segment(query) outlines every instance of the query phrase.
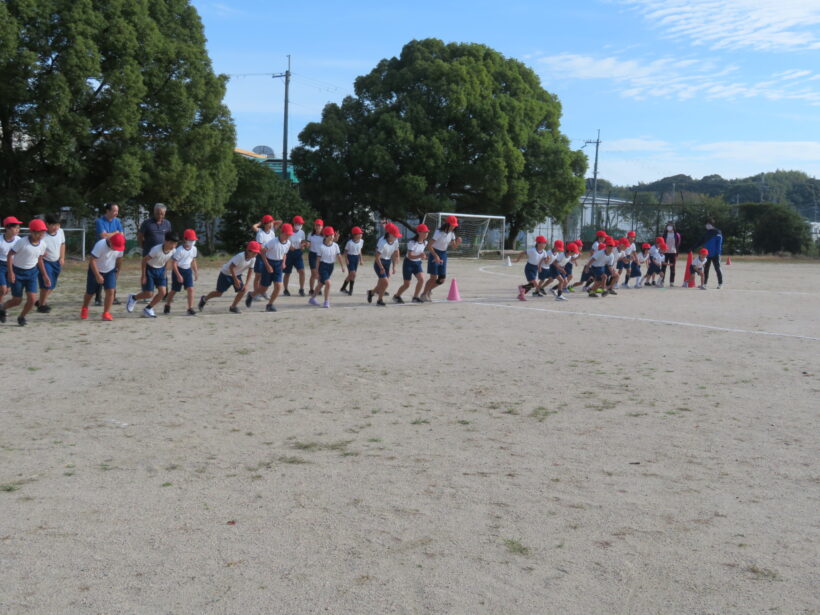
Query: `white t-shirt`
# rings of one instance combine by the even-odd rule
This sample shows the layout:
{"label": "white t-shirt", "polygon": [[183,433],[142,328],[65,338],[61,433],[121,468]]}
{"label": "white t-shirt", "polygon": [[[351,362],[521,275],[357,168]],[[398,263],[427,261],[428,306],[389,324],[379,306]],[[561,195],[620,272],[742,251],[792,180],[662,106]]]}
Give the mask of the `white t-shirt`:
{"label": "white t-shirt", "polygon": [[302,250],[302,243],[305,239],[305,233],[303,229],[299,229],[299,230],[294,232],[294,233],[290,238],[290,242],[295,250]]}
{"label": "white t-shirt", "polygon": [[641,265],[645,263],[649,257],[649,255],[642,252],[637,253],[637,263]]}
{"label": "white t-shirt", "polygon": [[337,243],[333,242],[330,246],[323,243],[319,246],[319,258],[322,263],[333,264],[337,256],[341,254],[340,249]]}
{"label": "white t-shirt", "polygon": [[105,238],[97,241],[91,251],[91,255],[96,259],[96,263],[99,273],[103,274],[113,270],[116,266],[116,261],[123,256],[123,251],[118,251],[111,248]]}
{"label": "white t-shirt", "polygon": [[702,270],[705,265],[707,261],[707,259],[699,256],[698,257],[693,259],[692,265],[694,266],[696,270]]}
{"label": "white t-shirt", "polygon": [[603,249],[595,252],[593,256],[592,255],[591,265],[597,267],[610,267],[614,266],[616,259],[614,252],[610,254],[606,254],[605,249]]}
{"label": "white t-shirt", "polygon": [[308,251],[318,254],[320,250],[320,246],[323,244],[324,238],[322,235],[311,234],[309,238],[310,246]]}
{"label": "white t-shirt", "polygon": [[407,242],[406,258],[412,261],[418,261],[422,260],[422,257],[427,245],[427,241],[420,242],[416,240],[411,240]]}
{"label": "white t-shirt", "polygon": [[547,252],[546,250],[539,252],[534,247],[527,250],[528,264],[538,266],[547,256]]}
{"label": "white t-shirt", "polygon": [[46,250],[45,242],[41,239],[36,246],[32,244],[29,237],[22,237],[14,246],[14,266],[21,269],[30,269],[37,266],[39,257],[45,254]]}
{"label": "white t-shirt", "polygon": [[245,252],[243,251],[237,254],[229,261],[221,267],[220,272],[230,277],[231,275],[230,266],[234,264],[234,272],[237,277],[245,271],[253,267],[257,256],[253,256],[250,260],[245,260]]}
{"label": "white t-shirt", "polygon": [[0,261],[5,262],[7,261],[7,256],[9,251],[11,251],[20,239],[20,236],[15,236],[11,241],[7,241],[4,235],[0,237]]}
{"label": "white t-shirt", "polygon": [[363,239],[361,239],[357,242],[351,239],[347,241],[345,247],[345,251],[348,255],[352,255],[356,256],[361,255],[361,253],[364,243]]}
{"label": "white t-shirt", "polygon": [[258,228],[255,239],[260,245],[264,246],[273,239],[277,238],[276,237],[276,232],[272,226],[270,232],[265,232],[262,228]]}
{"label": "white t-shirt", "polygon": [[47,232],[44,234],[41,240],[46,246],[45,260],[52,261],[58,261],[60,258],[60,251],[61,245],[65,244],[65,234],[62,228],[58,228],[56,233],[52,235]]}
{"label": "white t-shirt", "polygon": [[559,252],[554,254],[554,262],[562,267],[563,267],[570,262],[570,259],[565,252]]}
{"label": "white t-shirt", "polygon": [[593,253],[598,251],[599,250],[599,246],[603,246],[604,244],[603,242],[599,242],[597,239],[596,241],[594,241],[591,247],[591,249]]}
{"label": "white t-shirt", "polygon": [[147,265],[156,268],[163,268],[171,259],[175,253],[173,249],[166,253],[163,249],[163,244],[159,244],[153,247],[152,247],[148,254],[148,258]]}
{"label": "white t-shirt", "polygon": [[448,249],[449,245],[455,238],[455,233],[451,231],[445,233],[438,229],[434,233],[432,243],[434,249],[441,251],[445,251]]}
{"label": "white t-shirt", "polygon": [[190,249],[186,249],[183,245],[179,245],[174,251],[172,255],[173,259],[177,262],[178,269],[190,269],[193,261],[197,256],[198,252],[196,246],[192,246]]}
{"label": "white t-shirt", "polygon": [[630,244],[629,246],[624,249],[621,253],[621,258],[627,258],[631,260],[631,258],[633,254],[636,250],[636,248],[634,244]]}
{"label": "white t-shirt", "polygon": [[399,248],[399,240],[394,238],[393,244],[388,243],[383,236],[377,243],[377,253],[381,259],[386,260],[391,259],[393,255]]}
{"label": "white t-shirt", "polygon": [[269,260],[275,261],[279,261],[283,260],[291,248],[292,243],[288,240],[283,243],[277,236],[263,245],[266,251],[266,255]]}
{"label": "white t-shirt", "polygon": [[669,253],[677,253],[675,237],[675,232],[671,231],[667,231],[666,236],[666,243],[667,247],[666,252]]}

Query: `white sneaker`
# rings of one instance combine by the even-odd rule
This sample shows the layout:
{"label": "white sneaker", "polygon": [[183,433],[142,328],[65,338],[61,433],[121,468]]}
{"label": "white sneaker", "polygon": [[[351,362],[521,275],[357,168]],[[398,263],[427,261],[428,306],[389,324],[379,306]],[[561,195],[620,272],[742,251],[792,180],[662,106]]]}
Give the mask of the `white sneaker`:
{"label": "white sneaker", "polygon": [[156,318],[156,315],[153,308],[152,308],[148,306],[143,309],[143,314],[145,317]]}
{"label": "white sneaker", "polygon": [[557,301],[566,301],[569,299],[563,295],[559,295],[554,299]]}
{"label": "white sneaker", "polygon": [[698,288],[702,290],[707,290],[707,287],[703,285],[700,285]]}
{"label": "white sneaker", "polygon": [[722,288],[722,284],[718,284],[717,289],[721,289]]}
{"label": "white sneaker", "polygon": [[659,281],[661,282],[658,282],[657,286],[661,288],[665,287],[664,286],[664,282],[663,281]]}
{"label": "white sneaker", "polygon": [[129,294],[128,297],[126,305],[126,309],[129,313],[133,312],[135,306],[137,302],[137,301],[134,294]]}

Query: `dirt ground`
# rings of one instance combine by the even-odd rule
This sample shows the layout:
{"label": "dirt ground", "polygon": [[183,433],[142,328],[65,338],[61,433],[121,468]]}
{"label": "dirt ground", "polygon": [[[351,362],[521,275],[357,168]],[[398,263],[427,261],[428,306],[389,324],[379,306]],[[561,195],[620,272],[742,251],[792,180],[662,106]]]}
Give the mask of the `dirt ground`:
{"label": "dirt ground", "polygon": [[[214,299],[198,317],[187,317],[179,300],[172,315],[147,320],[116,307],[114,323],[78,319],[84,268],[72,265],[55,295],[51,315],[32,314],[26,329],[15,326],[16,308],[0,331],[4,388],[0,418],[0,613],[429,613],[684,614],[819,613],[820,485],[818,418],[820,379],[820,265],[737,262],[727,269],[724,290],[668,289],[623,290],[618,297],[514,300],[524,264],[509,268],[496,261],[451,261],[464,301],[379,308],[364,301],[364,292],[375,279],[368,261],[352,298],[336,293],[343,277],[336,271],[332,309],[313,308],[299,297],[282,299],[275,315],[256,305],[239,316],[227,313],[227,299]],[[134,268],[119,281],[122,295],[137,286]],[[199,288],[212,289],[217,268],[204,269]]]}

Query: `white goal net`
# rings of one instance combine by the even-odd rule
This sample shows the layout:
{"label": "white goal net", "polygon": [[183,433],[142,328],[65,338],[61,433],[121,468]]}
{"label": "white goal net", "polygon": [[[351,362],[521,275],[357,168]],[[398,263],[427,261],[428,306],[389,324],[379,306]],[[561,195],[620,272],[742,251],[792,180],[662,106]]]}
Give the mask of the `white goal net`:
{"label": "white goal net", "polygon": [[444,212],[426,213],[424,223],[431,229],[430,238],[433,232],[444,224],[448,216],[457,216],[459,224],[456,236],[461,238],[461,245],[457,248],[451,247],[448,251],[448,255],[466,257],[479,258],[483,256],[497,256],[503,259],[504,245],[504,240],[506,232],[505,216],[495,216]]}

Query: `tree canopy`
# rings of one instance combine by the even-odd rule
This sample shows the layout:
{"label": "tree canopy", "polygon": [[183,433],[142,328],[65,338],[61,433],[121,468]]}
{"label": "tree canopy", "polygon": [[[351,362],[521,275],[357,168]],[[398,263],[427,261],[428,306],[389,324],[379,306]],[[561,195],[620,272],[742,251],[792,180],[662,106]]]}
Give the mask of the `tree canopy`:
{"label": "tree canopy", "polygon": [[561,108],[556,96],[543,89],[536,74],[525,65],[480,44],[448,44],[432,38],[405,44],[400,56],[382,60],[370,73],[355,79],[355,95],[325,107],[321,121],[308,124],[300,135],[301,145],[291,153],[305,196],[321,214],[355,223],[365,211],[372,210],[387,218],[405,221],[431,211],[453,211],[507,215],[512,235],[550,216],[561,219],[583,194],[586,159],[582,152],[570,150],[568,139],[559,131]]}
{"label": "tree canopy", "polygon": [[222,102],[227,77],[214,75],[206,50],[203,28],[195,8],[186,0],[7,0],[0,4],[0,208],[24,215],[64,206],[81,210],[109,199],[132,205],[163,201],[181,213],[196,211],[210,217],[220,214],[235,185],[233,158],[235,131],[229,112]]}

